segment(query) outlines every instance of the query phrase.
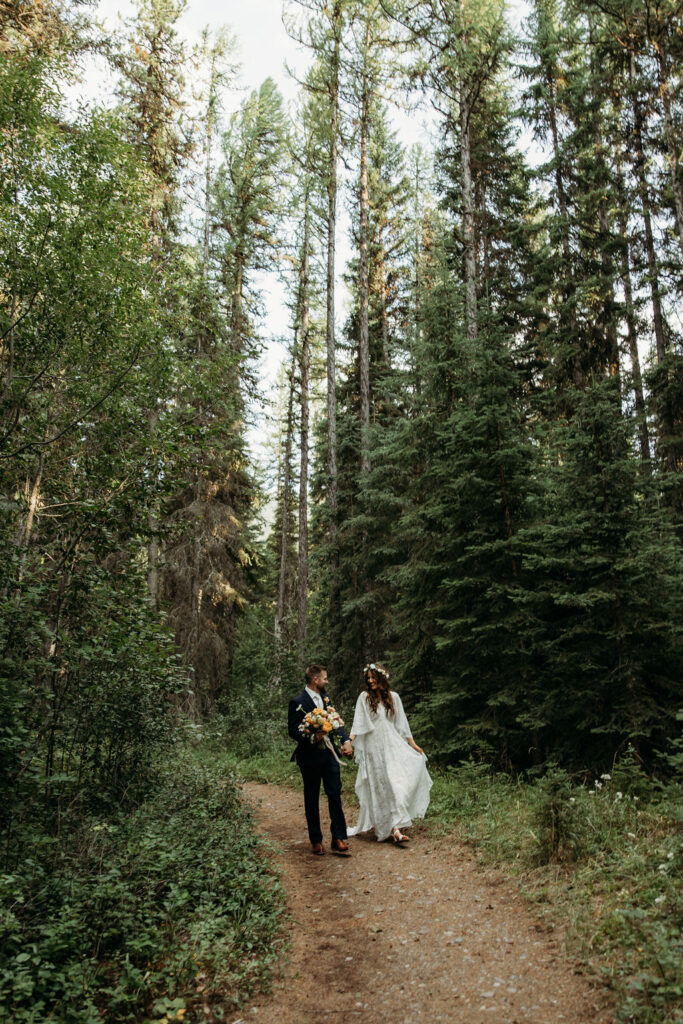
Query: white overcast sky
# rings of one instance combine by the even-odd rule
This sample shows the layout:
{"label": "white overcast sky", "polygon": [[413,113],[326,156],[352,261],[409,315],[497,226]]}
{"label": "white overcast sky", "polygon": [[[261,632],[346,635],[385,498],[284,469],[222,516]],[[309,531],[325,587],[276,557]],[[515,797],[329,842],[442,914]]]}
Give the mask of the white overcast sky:
{"label": "white overcast sky", "polygon": [[[236,39],[240,71],[237,88],[226,94],[224,108],[226,118],[237,109],[243,97],[267,77],[274,79],[288,104],[295,103],[299,87],[285,67],[293,68],[300,79],[304,76],[311,58],[310,53],[296,45],[285,30],[282,19],[283,0],[189,0],[179,23],[179,31],[190,47],[197,42],[205,25],[215,29],[225,25]],[[289,329],[284,289],[273,273],[261,278],[266,316],[262,329],[264,352],[259,369],[263,402],[260,408],[252,410],[253,424],[247,433],[254,458],[263,466],[267,459],[265,443],[272,431],[267,422],[269,411],[268,399],[272,395],[279,368],[287,353],[282,341]],[[80,85],[69,91],[75,100],[106,104],[113,99],[115,79],[103,60],[94,60],[85,67]],[[342,280],[345,264],[351,254],[348,236],[348,203],[344,197],[339,208],[339,232],[337,240],[337,331],[343,330],[349,294]],[[425,111],[409,113],[396,109],[392,114],[402,144],[407,147],[416,142],[429,146],[429,125],[434,123],[432,112]],[[136,6],[129,0],[99,0],[94,16],[111,31],[122,30],[120,19],[131,18]],[[517,27],[525,11],[526,0],[509,0],[511,20]],[[344,173],[355,175],[353,168]]]}
{"label": "white overcast sky", "polygon": [[[224,110],[227,119],[248,92],[257,87],[269,76],[274,79],[288,104],[295,102],[298,86],[286,69],[286,63],[300,75],[304,72],[310,58],[286,33],[282,19],[282,0],[249,0],[221,2],[214,0],[189,0],[179,23],[179,32],[190,46],[198,41],[205,25],[215,29],[225,25],[236,39],[240,71],[235,90],[230,90],[225,97]],[[287,334],[288,317],[283,286],[273,275],[263,275],[262,284],[267,315],[263,330],[265,347],[260,369],[264,407],[253,411],[254,425],[249,431],[250,446],[259,462],[264,458],[262,451],[268,432],[266,420],[268,402],[285,349],[277,340]],[[85,66],[80,84],[74,91],[77,100],[107,104],[113,96],[115,77],[103,61],[95,60]],[[128,19],[135,14],[135,5],[129,0],[100,0],[95,9],[95,17],[110,31],[122,31],[121,19]]]}
{"label": "white overcast sky", "polygon": [[[300,67],[306,66],[306,58],[287,35],[282,22],[282,0],[248,0],[221,2],[214,0],[189,0],[179,26],[182,33],[188,41],[195,42],[206,25],[216,28],[226,24],[238,39],[242,66],[242,84],[249,89],[257,86],[269,75],[277,81],[284,94],[289,98],[295,95],[296,87],[286,74],[285,61]],[[127,0],[101,0],[96,9],[98,18],[110,28],[116,27],[118,16],[129,17],[134,13],[134,5]]]}
{"label": "white overcast sky", "polygon": [[[198,41],[202,30],[207,25],[215,30],[224,24],[236,38],[240,71],[237,87],[226,95],[224,104],[226,118],[236,109],[244,96],[270,76],[275,80],[287,103],[294,104],[299,86],[286,70],[286,65],[294,69],[298,77],[303,77],[311,57],[288,36],[282,21],[282,0],[223,0],[189,0],[179,23],[179,31],[190,46]],[[286,351],[279,341],[289,330],[283,285],[272,274],[263,276],[261,281],[267,314],[263,330],[265,349],[259,372],[265,406]],[[96,60],[86,66],[79,86],[74,91],[74,99],[105,104],[112,101],[115,79],[103,61]],[[337,324],[341,330],[345,317],[348,292],[340,279],[350,252],[347,233],[346,201],[342,201],[340,208],[340,228],[337,243],[337,266],[339,274]],[[135,6],[130,0],[101,0],[95,9],[95,17],[111,31],[121,30],[121,20],[134,16]],[[407,146],[418,140],[424,143],[428,137],[423,125],[425,114],[409,116],[397,110],[396,119],[402,142]],[[258,421],[250,433],[251,446],[257,456],[268,432],[264,417],[265,410],[254,410]]]}

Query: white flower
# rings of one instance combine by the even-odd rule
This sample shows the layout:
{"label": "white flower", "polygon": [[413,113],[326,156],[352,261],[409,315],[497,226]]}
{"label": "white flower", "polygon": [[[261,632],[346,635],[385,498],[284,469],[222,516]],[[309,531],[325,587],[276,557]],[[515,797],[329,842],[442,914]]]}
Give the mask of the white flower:
{"label": "white flower", "polygon": [[623,793],[619,791],[618,791],[615,796],[615,800],[621,800],[623,797]]}
{"label": "white flower", "polygon": [[666,872],[668,868],[668,864],[664,863],[663,863],[659,865],[658,866],[658,871],[662,872],[662,873]]}
{"label": "white flower", "polygon": [[594,784],[596,790],[601,790],[602,788],[602,784],[600,781],[596,780]]}
{"label": "white flower", "polygon": [[663,895],[659,895],[661,896],[656,897],[654,901],[655,904],[660,904],[664,902],[666,897]]}
{"label": "white flower", "polygon": [[633,798],[634,802],[638,802],[639,798],[638,796],[634,796]]}
{"label": "white flower", "polygon": [[575,803],[575,798],[570,796],[569,801],[571,804]]}
{"label": "white flower", "polygon": [[610,781],[612,776],[608,773],[604,773],[601,775],[601,779],[606,781]]}
{"label": "white flower", "polygon": [[589,795],[595,795],[595,790],[589,790]]}
{"label": "white flower", "polygon": [[302,711],[304,710],[301,704],[299,704],[296,709],[296,711]]}
{"label": "white flower", "polygon": [[628,832],[626,833],[627,837],[628,837],[635,840],[636,839],[636,835],[635,834],[631,832]]}
{"label": "white flower", "polygon": [[673,860],[674,858],[674,852],[672,851],[667,854],[667,859],[669,860]]}

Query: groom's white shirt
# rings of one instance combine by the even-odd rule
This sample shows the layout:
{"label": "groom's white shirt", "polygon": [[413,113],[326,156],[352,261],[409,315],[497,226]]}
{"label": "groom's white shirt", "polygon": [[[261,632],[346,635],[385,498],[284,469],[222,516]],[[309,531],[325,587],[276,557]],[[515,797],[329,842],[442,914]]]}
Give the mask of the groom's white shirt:
{"label": "groom's white shirt", "polygon": [[305,689],[308,694],[314,702],[318,708],[323,708],[324,706],[323,700],[320,694],[306,686]]}

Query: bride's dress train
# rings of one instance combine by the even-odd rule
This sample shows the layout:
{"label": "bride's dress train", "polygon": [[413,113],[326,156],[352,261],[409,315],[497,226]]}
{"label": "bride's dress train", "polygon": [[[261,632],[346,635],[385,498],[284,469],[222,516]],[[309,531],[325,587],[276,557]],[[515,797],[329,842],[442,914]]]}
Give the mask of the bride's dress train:
{"label": "bride's dress train", "polygon": [[399,695],[391,691],[394,708],[394,714],[389,716],[381,700],[375,713],[371,711],[365,691],[360,694],[356,705],[351,734],[355,736],[354,749],[359,768],[355,789],[360,803],[358,823],[347,832],[351,836],[374,828],[378,842],[387,838],[394,828],[410,827],[413,819],[423,817],[427,809],[432,781],[426,767],[426,756],[415,751],[405,740],[412,735]]}

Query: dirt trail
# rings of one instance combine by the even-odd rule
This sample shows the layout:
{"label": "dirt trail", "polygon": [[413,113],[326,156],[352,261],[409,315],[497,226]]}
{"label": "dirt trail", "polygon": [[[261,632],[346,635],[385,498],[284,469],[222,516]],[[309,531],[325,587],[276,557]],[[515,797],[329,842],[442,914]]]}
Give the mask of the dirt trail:
{"label": "dirt trail", "polygon": [[[513,883],[495,872],[478,867],[465,847],[419,835],[401,848],[363,836],[350,840],[353,856],[344,860],[328,853],[320,859],[310,854],[306,836],[302,794],[277,786],[249,784],[244,788],[254,804],[259,830],[276,844],[276,857],[289,898],[291,957],[271,995],[257,999],[235,1016],[235,1021],[260,1024],[319,1024],[330,1021],[361,1021],[365,1024],[408,1024],[441,1020],[450,1024],[614,1024],[604,993],[573,972],[557,938],[535,921]],[[330,835],[323,800],[323,832]]]}

